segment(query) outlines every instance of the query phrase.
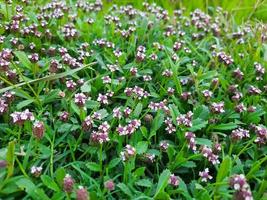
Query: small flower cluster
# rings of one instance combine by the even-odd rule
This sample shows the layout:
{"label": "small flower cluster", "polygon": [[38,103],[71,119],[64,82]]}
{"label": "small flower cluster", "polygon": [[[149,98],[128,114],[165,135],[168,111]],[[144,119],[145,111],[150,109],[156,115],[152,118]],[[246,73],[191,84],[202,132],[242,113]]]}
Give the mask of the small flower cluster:
{"label": "small flower cluster", "polygon": [[120,153],[121,155],[122,160],[125,161],[134,156],[135,156],[136,152],[136,149],[130,145],[128,143],[125,147],[124,151],[123,151]]}
{"label": "small flower cluster", "polygon": [[131,96],[133,93],[140,101],[143,98],[147,98],[149,95],[149,93],[142,88],[137,86],[133,87],[135,88],[128,88],[130,87],[125,88],[124,93],[125,91],[126,96]]}
{"label": "small flower cluster", "polygon": [[197,146],[196,148],[196,144],[195,137],[196,137],[194,133],[192,132],[186,132],[185,135],[185,137],[188,143],[188,148],[194,151],[195,153]]}
{"label": "small flower cluster", "polygon": [[213,150],[205,145],[201,148],[201,154],[210,162],[214,165],[219,164],[220,162],[218,158],[220,157],[214,153]]}
{"label": "small flower cluster", "polygon": [[32,166],[30,172],[34,177],[39,177],[41,174],[43,168],[41,166],[37,167],[38,166]]}
{"label": "small flower cluster", "polygon": [[210,109],[212,110],[210,111],[216,114],[224,113],[225,112],[224,107],[224,102],[214,103],[216,102],[212,103]]}
{"label": "small flower cluster", "polygon": [[250,137],[249,132],[248,130],[240,128],[233,130],[231,134],[231,137],[233,141],[243,140],[241,139],[245,138],[249,138]]}
{"label": "small flower cluster", "polygon": [[148,106],[148,108],[149,108],[154,111],[158,111],[160,109],[164,110],[165,112],[169,112],[169,109],[166,104],[167,104],[167,100],[166,99],[162,101],[157,103],[155,102],[150,102]]}
{"label": "small flower cluster", "polygon": [[192,118],[193,114],[190,110],[188,113],[184,114],[179,114],[181,115],[176,118],[177,125],[182,125],[188,127],[192,127]]}
{"label": "small flower cluster", "polygon": [[141,125],[141,121],[136,119],[133,120],[132,120],[125,126],[119,125],[117,128],[117,130],[120,136],[125,135],[132,135]]}
{"label": "small flower cluster", "polygon": [[229,182],[231,187],[236,191],[234,195],[235,200],[236,199],[245,200],[253,200],[252,194],[250,190],[249,184],[248,184],[244,175],[242,174],[238,175],[235,175],[231,177]]}
{"label": "small flower cluster", "polygon": [[205,170],[200,172],[199,171],[199,175],[201,178],[202,183],[203,182],[207,182],[207,181],[212,179],[213,178],[210,174],[209,176],[209,168],[205,168]]}
{"label": "small flower cluster", "polygon": [[9,115],[12,117],[12,121],[14,124],[23,125],[25,121],[33,121],[35,119],[32,112],[30,112],[27,108],[25,111],[21,112],[15,112]]}
{"label": "small flower cluster", "polygon": [[92,142],[96,143],[100,143],[101,144],[105,142],[107,142],[111,139],[109,139],[109,134],[110,126],[107,121],[103,122],[98,128],[98,131],[93,131],[91,134],[91,138]]}
{"label": "small flower cluster", "polygon": [[171,174],[169,178],[169,184],[176,187],[180,184],[179,183],[178,177],[173,174]]}
{"label": "small flower cluster", "polygon": [[176,132],[176,128],[174,124],[172,122],[171,118],[167,117],[165,121],[164,119],[164,122],[166,126],[165,130],[166,130],[168,134],[170,134],[174,132]]}
{"label": "small flower cluster", "polygon": [[255,127],[255,131],[257,135],[257,136],[255,140],[256,143],[262,145],[266,144],[267,142],[267,128],[261,125]]}

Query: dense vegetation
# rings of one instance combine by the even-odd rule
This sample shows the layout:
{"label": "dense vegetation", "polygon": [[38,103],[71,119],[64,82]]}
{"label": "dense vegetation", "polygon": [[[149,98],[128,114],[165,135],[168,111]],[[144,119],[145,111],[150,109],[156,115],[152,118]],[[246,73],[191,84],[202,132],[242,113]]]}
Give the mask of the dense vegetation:
{"label": "dense vegetation", "polygon": [[79,200],[98,199],[163,199],[210,200],[229,199],[246,200],[267,198],[267,127],[267,78],[266,74],[267,54],[267,27],[263,23],[248,20],[240,25],[236,24],[231,14],[219,7],[210,7],[206,10],[195,9],[190,12],[184,7],[169,12],[156,4],[143,3],[142,6],[104,4],[98,0],[94,2],[80,1],[51,1],[7,0],[0,3],[0,186],[0,199],[31,199],[44,200],[75,199]]}

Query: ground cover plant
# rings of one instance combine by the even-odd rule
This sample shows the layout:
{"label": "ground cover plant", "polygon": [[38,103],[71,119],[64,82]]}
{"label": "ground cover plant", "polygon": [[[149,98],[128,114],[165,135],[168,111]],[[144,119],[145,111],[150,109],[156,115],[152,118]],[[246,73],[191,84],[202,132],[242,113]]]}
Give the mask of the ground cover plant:
{"label": "ground cover plant", "polygon": [[190,200],[229,199],[246,200],[267,198],[267,150],[266,146],[267,136],[267,101],[266,97],[267,85],[266,69],[267,55],[267,26],[259,22],[250,21],[237,25],[228,12],[218,7],[210,8],[205,12],[198,9],[186,14],[186,8],[168,11],[154,3],[150,4],[145,2],[138,9],[130,5],[124,6],[105,4],[98,0],[94,2],[82,1],[48,1],[8,0],[0,3],[0,168],[0,199],[31,199],[44,200],[75,199],[79,200],[98,199],[163,199],[183,199]]}

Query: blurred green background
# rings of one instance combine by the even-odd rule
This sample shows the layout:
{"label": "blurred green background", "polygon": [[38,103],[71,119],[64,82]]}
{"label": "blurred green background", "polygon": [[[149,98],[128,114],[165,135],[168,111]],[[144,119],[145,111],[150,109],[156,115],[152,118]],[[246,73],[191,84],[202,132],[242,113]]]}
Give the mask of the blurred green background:
{"label": "blurred green background", "polygon": [[[154,2],[163,7],[171,12],[172,10],[184,7],[186,8],[186,12],[190,13],[189,12],[197,8],[198,8],[204,11],[212,11],[211,7],[219,6],[228,11],[234,18],[236,22],[241,23],[249,19],[253,19],[258,21],[267,22],[267,0],[153,0],[147,0],[147,2],[152,3]],[[105,4],[108,5],[115,3],[119,5],[131,4],[138,8],[142,7],[143,0],[104,0]]]}

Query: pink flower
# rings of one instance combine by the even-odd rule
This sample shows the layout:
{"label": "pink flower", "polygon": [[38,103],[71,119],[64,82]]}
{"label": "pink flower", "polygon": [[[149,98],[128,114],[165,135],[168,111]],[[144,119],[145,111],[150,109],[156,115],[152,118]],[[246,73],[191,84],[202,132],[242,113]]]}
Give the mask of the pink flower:
{"label": "pink flower", "polygon": [[115,188],[115,184],[112,179],[109,180],[104,183],[105,188],[109,190],[110,191],[114,190]]}

